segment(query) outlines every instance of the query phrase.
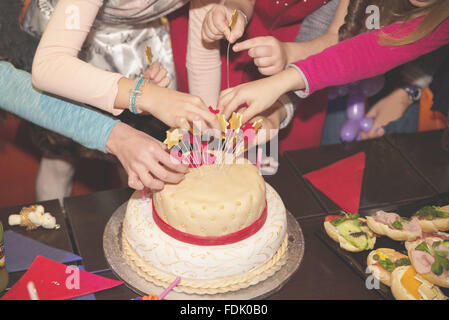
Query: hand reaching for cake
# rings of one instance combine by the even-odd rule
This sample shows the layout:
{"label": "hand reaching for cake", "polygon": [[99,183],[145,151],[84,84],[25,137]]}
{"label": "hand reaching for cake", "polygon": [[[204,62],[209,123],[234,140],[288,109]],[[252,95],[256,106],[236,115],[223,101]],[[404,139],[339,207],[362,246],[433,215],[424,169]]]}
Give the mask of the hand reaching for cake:
{"label": "hand reaching for cake", "polygon": [[242,113],[242,122],[245,123],[250,119],[264,112],[274,105],[278,98],[283,94],[287,92],[304,88],[304,83],[298,71],[292,68],[289,68],[273,76],[250,82],[231,88],[225,90],[220,93],[218,104],[218,108],[225,116],[227,120],[233,112],[243,107],[247,107]]}
{"label": "hand reaching for cake", "polygon": [[126,171],[128,175],[128,185],[137,190],[141,190],[145,187],[158,190],[163,189],[165,183],[177,183],[182,180],[187,170],[187,166],[180,163],[175,159],[171,158],[167,151],[166,147],[159,141],[144,133],[122,123],[118,122],[112,130],[106,144],[107,151],[117,156]]}

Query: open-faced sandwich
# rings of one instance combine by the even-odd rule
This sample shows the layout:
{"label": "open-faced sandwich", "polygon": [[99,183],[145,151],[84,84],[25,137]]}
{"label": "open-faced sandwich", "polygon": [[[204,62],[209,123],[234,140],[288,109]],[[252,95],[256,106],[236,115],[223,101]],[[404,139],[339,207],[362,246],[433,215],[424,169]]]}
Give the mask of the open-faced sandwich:
{"label": "open-faced sandwich", "polygon": [[365,219],[361,218],[357,214],[346,213],[342,215],[333,215],[325,217],[324,227],[328,235],[335,241],[340,244],[340,247],[348,251],[355,252],[360,252],[360,251],[373,249],[376,241],[376,236],[368,227]]}
{"label": "open-faced sandwich", "polygon": [[415,213],[414,217],[417,217],[421,226],[421,227],[424,232],[449,231],[449,205],[444,207],[434,206],[427,206],[420,209]]}
{"label": "open-faced sandwich", "polygon": [[446,300],[448,299],[441,291],[438,287],[428,281],[418,274],[412,266],[401,266],[393,270],[391,277],[391,288],[393,296],[398,300]]}
{"label": "open-faced sandwich", "polygon": [[367,258],[367,264],[369,269],[374,276],[387,286],[391,286],[391,273],[398,267],[410,265],[410,260],[407,256],[399,252],[389,248],[380,248],[375,250],[371,251]]}
{"label": "open-faced sandwich", "polygon": [[367,216],[367,223],[370,229],[377,234],[381,235],[385,235],[394,240],[401,241],[411,241],[421,237],[422,232],[421,227],[417,218],[408,219],[408,218],[401,217],[397,214],[383,211],[377,211],[375,215],[371,216]]}
{"label": "open-faced sandwich", "polygon": [[449,240],[444,240],[438,237],[427,237],[411,242],[407,242],[406,245],[411,263],[418,274],[425,279],[434,284],[443,287],[449,288]]}

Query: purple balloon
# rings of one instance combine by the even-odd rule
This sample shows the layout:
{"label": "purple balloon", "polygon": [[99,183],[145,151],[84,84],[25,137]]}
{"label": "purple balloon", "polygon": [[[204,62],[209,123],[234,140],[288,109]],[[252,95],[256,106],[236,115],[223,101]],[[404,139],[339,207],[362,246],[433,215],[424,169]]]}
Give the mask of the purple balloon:
{"label": "purple balloon", "polygon": [[360,127],[363,132],[368,132],[371,128],[373,124],[374,120],[373,118],[369,118],[365,117],[360,122]]}
{"label": "purple balloon", "polygon": [[364,117],[365,113],[365,106],[364,97],[360,94],[356,95],[352,95],[348,97],[347,102],[347,118],[350,120],[360,120]]}
{"label": "purple balloon", "polygon": [[340,135],[342,140],[346,142],[350,142],[355,140],[359,134],[360,128],[360,121],[356,120],[347,120],[344,124],[341,130]]}
{"label": "purple balloon", "polygon": [[375,95],[381,91],[385,84],[385,77],[382,75],[363,80],[360,83],[360,87],[365,97],[370,97]]}

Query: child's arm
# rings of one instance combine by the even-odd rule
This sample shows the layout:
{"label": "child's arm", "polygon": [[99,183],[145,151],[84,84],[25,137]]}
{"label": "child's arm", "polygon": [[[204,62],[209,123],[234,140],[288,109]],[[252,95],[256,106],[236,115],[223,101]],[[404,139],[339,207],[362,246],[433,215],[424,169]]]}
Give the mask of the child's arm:
{"label": "child's arm", "polygon": [[[77,101],[89,104],[107,111],[115,115],[120,114],[123,109],[129,108],[130,93],[136,86],[135,81],[119,74],[101,70],[77,58],[78,54],[92,26],[98,12],[103,4],[103,0],[60,0],[57,4],[39,44],[33,63],[32,79],[35,86],[42,90]],[[149,83],[140,86],[142,93],[136,101],[136,111],[150,113],[171,127],[188,127],[189,122],[199,121],[203,124],[203,128],[213,127],[220,128],[216,117],[212,117],[205,104],[200,98]]]}
{"label": "child's arm", "polygon": [[109,117],[85,107],[52,97],[35,90],[32,86],[30,73],[16,69],[9,62],[0,62],[0,104],[1,108],[31,122],[72,139],[86,147],[114,154],[119,159],[129,176],[129,186],[136,189],[141,189],[145,187],[160,189],[164,186],[164,182],[175,183],[180,181],[187,168],[182,165],[176,165],[170,158],[164,145],[155,139],[137,130]]}
{"label": "child's arm", "polygon": [[281,42],[272,36],[257,37],[238,43],[233,46],[233,51],[238,52],[248,50],[249,56],[253,58],[255,64],[258,68],[259,72],[264,75],[272,75],[284,70],[287,65],[294,62],[320,52],[329,47],[338,43],[338,30],[343,25],[347,10],[349,0],[340,0],[337,6],[335,0],[320,8],[305,19],[315,19],[318,21],[310,21],[311,24],[315,23],[320,23],[320,20],[324,20],[331,21],[328,29],[326,33],[314,39],[308,41],[294,42]]}
{"label": "child's arm", "polygon": [[189,88],[189,92],[202,98],[206,105],[216,107],[221,85],[221,60],[220,55],[219,42],[207,43],[203,42],[201,34],[202,25],[209,10],[215,5],[214,1],[206,0],[192,0],[189,12],[188,44],[187,49],[186,64]]}
{"label": "child's arm", "polygon": [[[399,46],[381,45],[379,37],[382,31],[387,34],[395,33],[402,24],[394,24],[378,30],[362,34],[331,47],[318,54],[297,62],[290,68],[270,77],[225,90],[220,95],[218,108],[225,110],[225,114],[229,115],[240,106],[246,103],[248,107],[243,116],[243,121],[248,120],[269,107],[285,92],[294,91],[301,97],[306,97],[311,93],[326,87],[344,84],[382,74],[398,66],[427,53],[435,50],[449,42],[449,18],[434,31],[422,39],[411,44]],[[405,24],[404,28],[408,33],[414,30],[421,19],[420,17]],[[395,37],[401,37],[405,35],[402,31],[395,34]]]}

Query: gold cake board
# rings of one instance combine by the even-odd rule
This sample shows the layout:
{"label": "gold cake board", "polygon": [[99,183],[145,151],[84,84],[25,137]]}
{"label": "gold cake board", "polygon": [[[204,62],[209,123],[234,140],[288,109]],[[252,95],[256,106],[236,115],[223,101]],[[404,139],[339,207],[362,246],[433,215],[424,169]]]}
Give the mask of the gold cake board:
{"label": "gold cake board", "polygon": [[[231,282],[230,287],[221,289],[231,291],[220,293],[220,289],[216,290],[193,288],[197,293],[191,293],[171,291],[165,299],[195,300],[208,299],[222,299],[237,300],[260,299],[265,298],[279,290],[297,270],[303,258],[304,252],[304,238],[300,225],[292,215],[287,210],[287,230],[288,236],[283,244],[273,258],[261,267],[262,271],[254,273],[254,277],[235,283]],[[103,247],[108,264],[116,275],[125,282],[127,286],[136,292],[140,296],[149,294],[160,295],[167,285],[163,275],[153,274],[154,278],[148,275],[150,270],[143,270],[136,265],[136,257],[127,244],[123,245],[122,226],[127,206],[127,201],[115,211],[106,226],[103,237]],[[186,287],[182,291],[191,292],[192,288]]]}

